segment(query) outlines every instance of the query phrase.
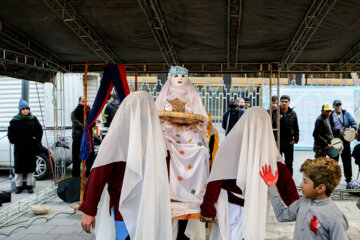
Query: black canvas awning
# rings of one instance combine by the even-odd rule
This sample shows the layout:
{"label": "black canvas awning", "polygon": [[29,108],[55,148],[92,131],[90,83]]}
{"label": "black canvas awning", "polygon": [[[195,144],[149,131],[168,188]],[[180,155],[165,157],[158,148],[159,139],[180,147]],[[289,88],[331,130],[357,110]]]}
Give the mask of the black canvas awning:
{"label": "black canvas awning", "polygon": [[358,0],[279,0],[275,1],[257,0],[231,0],[227,1],[211,0],[177,0],[170,1],[148,0],[109,0],[105,1],[87,0],[0,0],[0,74],[25,79],[44,82],[49,80],[57,72],[83,72],[85,62],[111,62],[137,66],[139,71],[150,72],[160,72],[167,71],[170,64],[182,64],[193,72],[247,72],[268,71],[270,63],[275,72],[280,65],[282,71],[297,72],[339,72],[360,71],[360,5]]}

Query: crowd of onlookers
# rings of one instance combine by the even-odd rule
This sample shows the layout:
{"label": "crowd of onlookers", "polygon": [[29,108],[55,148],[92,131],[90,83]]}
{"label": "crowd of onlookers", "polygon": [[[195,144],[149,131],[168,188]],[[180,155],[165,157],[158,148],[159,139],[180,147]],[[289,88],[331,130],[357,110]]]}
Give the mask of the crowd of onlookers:
{"label": "crowd of onlookers", "polygon": [[[358,136],[358,125],[350,113],[343,109],[341,100],[334,100],[332,106],[325,104],[322,106],[321,113],[316,119],[313,133],[314,141],[314,146],[315,158],[328,156],[338,161],[340,156],[343,163],[343,168],[345,179],[348,184],[352,179],[352,171],[350,141],[344,137],[348,132],[352,132],[356,139]],[[271,115],[274,135],[276,141],[279,146],[280,153],[284,156],[285,162],[292,175],[293,172],[294,150],[294,145],[299,142],[299,127],[297,115],[293,108],[289,107],[291,99],[287,94],[280,97],[280,103],[279,105],[277,96],[272,96],[271,103],[271,111],[269,108],[268,112],[272,111]],[[225,131],[225,135],[227,135],[243,114],[250,105],[250,102],[241,98],[229,102],[229,110],[223,114],[222,126]],[[334,155],[329,152],[333,150],[337,150]],[[277,126],[277,119],[279,115],[279,126]],[[335,144],[338,144],[342,147],[336,147]],[[278,132],[280,135],[278,139]]]}

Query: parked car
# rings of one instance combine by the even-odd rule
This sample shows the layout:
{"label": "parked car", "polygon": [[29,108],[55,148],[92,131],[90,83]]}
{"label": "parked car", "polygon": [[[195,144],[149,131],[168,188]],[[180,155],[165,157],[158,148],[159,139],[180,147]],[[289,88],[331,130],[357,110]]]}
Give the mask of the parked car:
{"label": "parked car", "polygon": [[[57,142],[50,144],[50,155],[53,162],[54,172],[58,168],[64,164],[66,168],[72,163],[71,148],[71,137],[57,138],[59,139]],[[14,164],[13,145],[10,144],[7,138],[7,131],[0,131],[0,169],[14,169]],[[42,151],[36,157],[36,168],[34,177],[38,180],[46,179],[50,175],[51,171],[51,167],[49,158],[49,154],[47,149],[44,145]],[[50,141],[54,137],[49,137]],[[12,170],[11,172],[13,175],[14,173]]]}
{"label": "parked car", "polygon": [[[58,171],[63,166],[66,168],[72,164],[72,149],[71,145],[72,140],[70,136],[65,137],[58,137],[56,142],[50,145],[50,154],[52,161],[54,171]],[[36,168],[34,176],[36,180],[41,180],[45,179],[50,176],[51,172],[51,166],[50,162],[48,149],[43,145],[43,150],[36,157]],[[13,156],[13,146],[9,144],[7,139],[5,133],[1,139],[0,146],[0,169],[11,169],[14,167]],[[94,151],[95,155],[97,154],[101,141],[97,136],[94,140]]]}

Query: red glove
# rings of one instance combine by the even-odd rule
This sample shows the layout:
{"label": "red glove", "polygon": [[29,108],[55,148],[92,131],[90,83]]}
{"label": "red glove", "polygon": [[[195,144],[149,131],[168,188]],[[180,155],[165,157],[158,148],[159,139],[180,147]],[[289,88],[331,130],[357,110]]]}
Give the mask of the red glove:
{"label": "red glove", "polygon": [[267,164],[264,165],[266,166],[262,166],[262,171],[263,172],[259,171],[261,176],[265,182],[268,187],[270,188],[275,186],[278,179],[278,171],[275,172],[275,176],[272,175],[272,172],[271,167],[269,164],[269,169]]}

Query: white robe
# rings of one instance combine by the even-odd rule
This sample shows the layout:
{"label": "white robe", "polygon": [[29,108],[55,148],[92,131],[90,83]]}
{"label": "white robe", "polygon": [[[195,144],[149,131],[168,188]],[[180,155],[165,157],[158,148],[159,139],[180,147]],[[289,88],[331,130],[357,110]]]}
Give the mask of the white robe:
{"label": "white robe", "polygon": [[[122,161],[126,162],[126,166],[122,190],[119,203],[119,210],[122,215],[131,239],[136,240],[149,239],[147,240],[172,239],[170,197],[167,170],[166,167],[166,146],[156,108],[152,96],[146,92],[135,92],[127,96],[122,103],[117,111],[107,134],[100,147],[99,152],[92,168],[94,168],[115,162]],[[109,215],[109,194],[105,185],[103,192],[97,211],[95,233],[97,239],[106,240],[111,240],[115,239],[114,217]]]}
{"label": "white robe", "polygon": [[156,105],[159,111],[172,111],[169,101],[176,99],[176,98],[185,103],[185,112],[203,115],[206,119],[204,123],[193,125],[179,125],[166,121],[161,121],[162,128],[166,139],[167,147],[170,153],[171,158],[170,163],[170,191],[171,199],[186,203],[190,203],[182,209],[177,208],[178,211],[173,211],[172,216],[188,214],[194,212],[194,203],[196,203],[196,212],[200,212],[199,208],[205,193],[209,170],[209,156],[206,138],[208,116],[200,96],[192,84],[190,80],[186,77],[184,85],[180,87],[173,85],[172,80],[171,76],[164,85],[156,101]]}
{"label": "white robe", "polygon": [[[240,119],[226,137],[219,148],[213,164],[211,173],[209,178],[209,182],[226,179],[236,179],[236,184],[242,191],[242,197],[245,201],[243,212],[241,212],[241,217],[242,229],[240,239],[253,240],[258,240],[265,239],[265,230],[267,207],[267,186],[261,178],[259,172],[264,164],[271,165],[273,171],[277,171],[277,161],[283,161],[276,146],[273,134],[270,117],[266,110],[261,107],[252,107],[245,112]],[[216,206],[219,226],[214,228],[214,231],[219,230],[223,239],[230,240],[230,217],[226,214],[228,211],[227,200],[227,196],[220,194],[219,200]]]}
{"label": "white robe", "polygon": [[[174,86],[172,82],[171,75],[164,85],[156,101],[157,111],[172,111],[172,106],[168,102],[176,98],[185,103],[185,112],[203,115],[206,120],[201,124],[186,126],[179,126],[167,121],[161,121],[162,128],[166,139],[167,149],[169,150],[171,158],[170,163],[170,191],[171,199],[181,202],[172,203],[172,217],[188,214],[199,213],[202,200],[205,193],[207,181],[209,173],[209,155],[208,144],[206,138],[208,116],[200,96],[186,75],[186,77],[183,87]],[[189,220],[184,234],[192,240],[205,240],[205,225],[197,220]],[[174,235],[175,237],[178,229],[174,227]],[[176,220],[172,226],[177,226]]]}

